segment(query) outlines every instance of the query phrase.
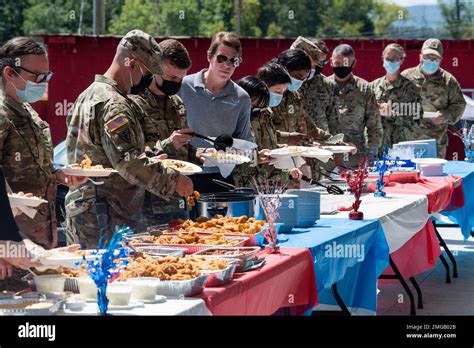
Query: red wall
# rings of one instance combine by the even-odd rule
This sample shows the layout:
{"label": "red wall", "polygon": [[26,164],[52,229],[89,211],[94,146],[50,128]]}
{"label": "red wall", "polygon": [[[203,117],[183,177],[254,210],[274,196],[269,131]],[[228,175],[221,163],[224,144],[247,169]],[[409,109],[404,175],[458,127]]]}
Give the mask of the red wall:
{"label": "red wall", "polygon": [[[120,37],[68,36],[42,36],[48,48],[50,63],[50,69],[54,72],[54,76],[49,84],[48,101],[46,106],[39,103],[36,107],[42,117],[48,121],[51,127],[55,144],[65,139],[66,129],[65,119],[68,109],[84,89],[92,83],[95,74],[101,74],[105,72],[112,59]],[[474,40],[451,40],[443,42],[445,53],[442,67],[452,73],[458,80],[463,88],[474,88]],[[241,40],[243,48],[243,62],[233,75],[234,81],[243,76],[255,74],[258,67],[290,46],[293,39],[259,39],[245,38]],[[340,43],[350,43],[356,51],[357,61],[354,73],[370,81],[385,74],[381,62],[381,54],[384,47],[395,40],[380,40],[325,40],[330,50]],[[187,47],[193,62],[190,74],[208,66],[206,52],[210,42],[210,38],[183,38],[179,40]],[[412,67],[418,63],[418,56],[423,40],[398,40],[397,42],[406,48],[407,56],[403,68]],[[331,74],[329,64],[323,72],[327,75]]]}

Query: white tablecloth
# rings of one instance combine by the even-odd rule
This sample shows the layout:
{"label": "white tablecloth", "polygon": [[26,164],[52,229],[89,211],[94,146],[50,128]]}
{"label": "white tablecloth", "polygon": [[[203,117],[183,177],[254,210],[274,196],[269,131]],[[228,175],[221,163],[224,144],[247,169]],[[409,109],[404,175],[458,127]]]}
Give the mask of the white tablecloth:
{"label": "white tablecloth", "polygon": [[[145,304],[141,307],[128,310],[111,310],[107,313],[114,315],[149,315],[153,316],[157,315],[176,316],[212,315],[205,304],[204,300],[195,298],[187,298],[181,299],[168,297],[167,303]],[[98,308],[96,303],[87,303],[85,308],[81,311],[71,311],[66,309],[56,313],[56,315],[97,315]]]}
{"label": "white tablecloth", "polygon": [[[428,209],[428,201],[426,195],[413,195],[387,194],[387,198],[376,197],[371,193],[363,196],[361,205],[359,209],[364,213],[364,219],[378,219],[381,223],[391,253],[395,252],[401,247],[425,226],[429,218]],[[335,209],[339,205],[350,206],[354,200],[353,195],[321,195],[321,207],[327,206],[335,203]],[[349,212],[345,211],[332,215],[321,215],[327,218],[348,218]]]}

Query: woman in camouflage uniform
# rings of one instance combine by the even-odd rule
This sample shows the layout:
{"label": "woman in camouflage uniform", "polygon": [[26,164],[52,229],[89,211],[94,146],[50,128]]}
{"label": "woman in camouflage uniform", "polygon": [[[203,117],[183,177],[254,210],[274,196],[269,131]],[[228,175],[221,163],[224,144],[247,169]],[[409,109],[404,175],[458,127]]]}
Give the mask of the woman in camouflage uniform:
{"label": "woman in camouflage uniform", "polygon": [[386,70],[386,75],[375,80],[370,84],[375,96],[380,109],[380,113],[382,117],[383,135],[382,149],[386,147],[390,148],[396,143],[404,141],[416,140],[416,130],[419,126],[423,111],[422,109],[421,96],[415,84],[407,78],[401,75],[400,68],[406,55],[402,46],[392,43],[385,47],[382,56],[384,69]]}
{"label": "woman in camouflage uniform", "polygon": [[284,68],[275,63],[269,63],[262,67],[259,71],[258,77],[248,76],[241,79],[236,83],[241,87],[249,94],[252,103],[251,122],[252,134],[254,141],[258,146],[257,151],[257,163],[242,169],[238,172],[235,179],[241,186],[249,186],[250,182],[250,178],[254,177],[260,184],[265,180],[276,182],[285,183],[289,178],[289,174],[292,178],[301,179],[301,171],[297,168],[293,168],[289,172],[278,169],[269,164],[270,158],[267,154],[270,150],[278,148],[277,133],[273,123],[273,112],[268,106],[270,101],[275,99],[274,95],[283,94],[291,80],[288,74]]}
{"label": "woman in camouflage uniform", "polygon": [[57,245],[57,225],[55,213],[56,185],[60,183],[69,186],[73,186],[85,182],[88,178],[66,176],[61,170],[55,171],[53,167],[53,148],[49,126],[46,122],[42,120],[30,105],[43,97],[52,74],[49,70],[49,64],[45,48],[31,38],[25,37],[17,37],[6,42],[0,49],[0,67],[2,74],[2,87],[0,110],[0,164],[3,169],[7,181],[14,192],[23,191],[49,201],[39,206],[35,216],[31,218],[23,214],[16,217],[16,221],[21,231],[34,242],[48,249]]}

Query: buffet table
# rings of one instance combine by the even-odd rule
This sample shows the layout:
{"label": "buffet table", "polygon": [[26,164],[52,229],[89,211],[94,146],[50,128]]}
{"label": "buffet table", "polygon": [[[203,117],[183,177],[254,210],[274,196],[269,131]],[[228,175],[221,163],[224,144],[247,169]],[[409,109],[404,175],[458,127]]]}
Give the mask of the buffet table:
{"label": "buffet table", "polygon": [[471,163],[463,161],[450,161],[444,165],[444,172],[448,174],[457,176],[462,178],[462,188],[464,199],[464,206],[454,209],[448,206],[445,210],[441,211],[442,215],[446,216],[451,220],[459,225],[462,233],[465,239],[469,238],[474,228],[474,214],[472,213],[474,209],[474,163]]}
{"label": "buffet table", "polygon": [[[338,309],[341,305],[337,298],[338,294],[352,314],[376,314],[377,279],[388,265],[389,249],[380,222],[376,220],[353,221],[346,218],[342,219],[324,217],[311,228],[300,229],[296,228],[290,233],[283,235],[279,235],[280,242],[283,247],[298,248],[304,247],[309,249],[313,257],[313,263],[318,289],[318,298],[321,305],[315,308],[319,310],[330,309]],[[338,253],[338,248],[351,247],[351,253]]]}
{"label": "buffet table", "polygon": [[264,256],[267,262],[262,268],[242,273],[236,273],[232,282],[223,287],[205,288],[203,293],[195,296],[203,299],[213,315],[271,315],[281,308],[300,306],[314,306],[318,301],[318,294],[316,290],[316,284],[311,255],[307,249],[299,249],[281,248],[279,254],[268,254],[263,251],[257,256]]}
{"label": "buffet table", "polygon": [[[149,315],[153,316],[157,315],[176,316],[186,316],[207,315],[211,315],[211,314],[203,300],[195,298],[174,298],[168,297],[166,303],[146,304],[139,307],[128,310],[109,310],[108,314],[116,316],[117,315]],[[63,310],[56,313],[56,315],[97,315],[98,308],[96,303],[87,303],[85,308],[80,311]]]}

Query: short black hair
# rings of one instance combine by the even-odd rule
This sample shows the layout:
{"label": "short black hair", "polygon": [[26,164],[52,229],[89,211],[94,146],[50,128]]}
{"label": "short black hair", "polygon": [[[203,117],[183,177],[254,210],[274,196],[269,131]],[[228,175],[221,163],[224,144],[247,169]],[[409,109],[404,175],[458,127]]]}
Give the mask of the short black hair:
{"label": "short black hair", "polygon": [[277,63],[282,65],[290,72],[294,71],[307,70],[311,70],[311,60],[308,54],[304,50],[300,49],[289,49],[282,52],[277,58]]}
{"label": "short black hair", "polygon": [[258,102],[258,107],[263,108],[268,107],[270,97],[270,93],[265,83],[260,80],[254,76],[245,76],[237,81],[237,84],[245,90],[249,95],[251,100],[255,98]]}
{"label": "short black hair", "polygon": [[291,78],[286,68],[279,64],[274,60],[273,60],[260,67],[258,71],[257,77],[262,81],[269,87],[271,87],[275,85],[287,83],[291,83]]}

